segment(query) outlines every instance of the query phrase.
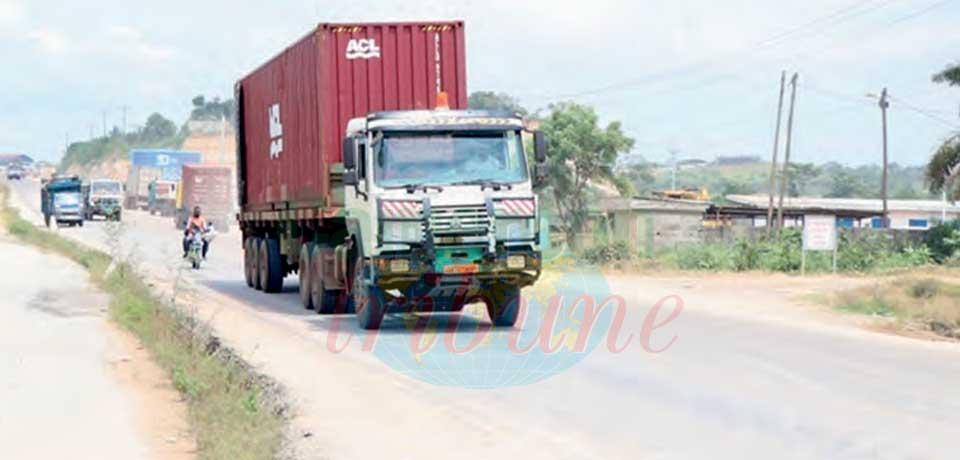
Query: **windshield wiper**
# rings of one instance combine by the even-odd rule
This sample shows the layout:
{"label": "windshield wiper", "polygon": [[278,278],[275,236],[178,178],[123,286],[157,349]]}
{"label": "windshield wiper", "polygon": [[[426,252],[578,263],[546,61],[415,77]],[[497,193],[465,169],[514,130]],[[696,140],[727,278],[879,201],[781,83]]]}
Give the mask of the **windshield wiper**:
{"label": "windshield wiper", "polygon": [[491,180],[473,180],[467,181],[456,182],[450,185],[479,185],[482,191],[488,188],[498,191],[502,188],[506,188],[508,190],[512,190],[512,185],[508,183],[499,182]]}
{"label": "windshield wiper", "polygon": [[407,184],[402,187],[410,194],[414,194],[417,190],[422,190],[425,192],[429,192],[430,189],[434,189],[439,192],[443,192],[443,188],[441,186],[424,184]]}

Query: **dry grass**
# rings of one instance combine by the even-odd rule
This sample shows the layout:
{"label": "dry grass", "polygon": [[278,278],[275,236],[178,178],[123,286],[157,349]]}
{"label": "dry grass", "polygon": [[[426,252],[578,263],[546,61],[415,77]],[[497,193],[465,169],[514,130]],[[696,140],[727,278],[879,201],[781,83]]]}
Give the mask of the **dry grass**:
{"label": "dry grass", "polygon": [[122,263],[109,270],[111,257],[104,253],[86,248],[46,230],[39,229],[21,218],[16,210],[7,206],[7,191],[0,186],[0,222],[9,233],[24,242],[69,258],[87,268],[93,281],[111,296],[110,315],[117,323],[134,333],[160,366],[167,371],[174,385],[187,400],[193,429],[197,438],[199,458],[215,460],[263,460],[276,458],[280,455],[286,421],[285,408],[274,385],[254,371],[228,350],[219,346],[219,342],[204,325],[196,321],[192,315],[175,305],[168,305],[152,294],[149,288],[127,263]]}
{"label": "dry grass", "polygon": [[902,328],[925,329],[945,337],[960,339],[960,274],[950,269],[942,268],[925,270],[882,281],[874,285],[843,292],[834,297],[833,305],[838,309],[847,312],[895,318]]}

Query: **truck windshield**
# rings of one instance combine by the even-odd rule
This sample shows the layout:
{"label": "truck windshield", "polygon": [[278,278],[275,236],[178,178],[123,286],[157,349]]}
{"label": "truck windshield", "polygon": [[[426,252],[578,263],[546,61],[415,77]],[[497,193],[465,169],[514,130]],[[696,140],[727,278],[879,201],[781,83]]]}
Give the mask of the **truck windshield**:
{"label": "truck windshield", "polygon": [[54,195],[54,200],[55,204],[63,206],[64,205],[76,205],[80,203],[80,195],[76,193],[58,193]]}
{"label": "truck windshield", "polygon": [[515,131],[501,132],[472,132],[388,133],[377,145],[375,160],[375,175],[377,183],[383,187],[398,187],[416,185],[444,185],[469,182],[489,182],[508,183],[519,182],[528,178],[520,134]]}
{"label": "truck windshield", "polygon": [[121,184],[118,182],[95,182],[91,184],[91,192],[101,194],[119,194],[121,191]]}

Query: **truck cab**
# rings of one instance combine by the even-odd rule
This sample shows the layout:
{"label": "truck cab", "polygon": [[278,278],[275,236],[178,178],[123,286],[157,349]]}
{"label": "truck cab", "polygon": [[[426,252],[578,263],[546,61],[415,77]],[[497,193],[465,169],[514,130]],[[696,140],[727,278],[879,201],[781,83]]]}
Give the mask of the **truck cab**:
{"label": "truck cab", "polygon": [[78,225],[83,226],[84,203],[82,190],[83,186],[78,176],[54,176],[50,181],[46,182],[41,190],[41,209],[46,226],[49,227],[52,220],[59,224]]}
{"label": "truck cab", "polygon": [[121,210],[124,197],[124,186],[122,182],[116,180],[106,179],[95,179],[90,181],[86,199],[86,203],[85,216],[87,220],[92,220],[94,216],[101,216],[107,219],[116,220],[121,220]]}
{"label": "truck cab", "polygon": [[546,142],[540,132],[533,133],[535,167],[529,167],[525,153],[523,120],[508,112],[435,110],[374,113],[349,123],[343,146],[346,221],[353,248],[341,248],[341,259],[349,249],[354,252],[354,301],[361,327],[377,328],[385,311],[400,304],[407,310],[455,311],[472,301],[484,301],[494,325],[511,327],[517,319],[519,290],[536,282],[541,271],[539,203],[532,187],[544,169]]}

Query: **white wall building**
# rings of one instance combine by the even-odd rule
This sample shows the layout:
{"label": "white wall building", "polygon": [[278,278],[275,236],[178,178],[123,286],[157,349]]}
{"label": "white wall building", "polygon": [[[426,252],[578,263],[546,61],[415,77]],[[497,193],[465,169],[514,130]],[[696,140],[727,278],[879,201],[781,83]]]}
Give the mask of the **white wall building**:
{"label": "white wall building", "polygon": [[[838,226],[851,228],[860,227],[869,227],[878,228],[882,226],[881,214],[883,208],[881,199],[812,198],[801,197],[797,198],[784,198],[784,210],[838,215]],[[888,200],[888,210],[891,229],[924,231],[943,221],[948,221],[960,218],[960,205],[948,201],[926,200]],[[735,204],[766,209],[769,199],[767,195],[730,195],[725,198]],[[843,217],[843,211],[857,211],[869,213],[876,213],[876,217],[868,218]]]}

